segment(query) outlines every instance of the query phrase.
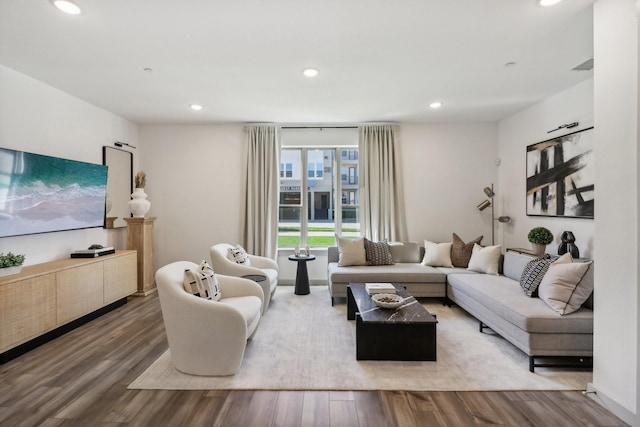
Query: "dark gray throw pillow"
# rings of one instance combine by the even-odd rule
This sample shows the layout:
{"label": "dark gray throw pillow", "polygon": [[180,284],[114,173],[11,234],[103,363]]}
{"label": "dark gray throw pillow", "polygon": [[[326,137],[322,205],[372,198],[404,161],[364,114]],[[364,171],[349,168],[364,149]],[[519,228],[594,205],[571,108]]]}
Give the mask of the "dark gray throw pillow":
{"label": "dark gray throw pillow", "polygon": [[528,262],[524,269],[520,279],[520,285],[524,292],[529,297],[537,297],[537,289],[553,260],[547,255]]}
{"label": "dark gray throw pillow", "polygon": [[378,265],[393,265],[394,263],[393,258],[391,254],[390,248],[386,240],[379,242],[373,242],[365,238],[364,242],[367,264],[371,266]]}

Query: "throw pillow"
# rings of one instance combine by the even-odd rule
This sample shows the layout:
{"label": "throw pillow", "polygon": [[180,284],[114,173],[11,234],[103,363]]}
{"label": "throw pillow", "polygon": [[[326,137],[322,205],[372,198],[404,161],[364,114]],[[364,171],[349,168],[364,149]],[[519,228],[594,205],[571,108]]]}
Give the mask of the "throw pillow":
{"label": "throw pillow", "polygon": [[451,257],[451,253],[452,243],[436,243],[426,240],[424,241],[425,253],[421,264],[428,266],[453,268]]}
{"label": "throw pillow", "polygon": [[537,297],[538,293],[537,290],[543,278],[549,267],[554,262],[547,253],[546,256],[529,261],[523,270],[520,280],[520,285],[524,292],[529,297]]}
{"label": "throw pillow", "polygon": [[463,268],[467,268],[472,252],[474,245],[476,244],[480,245],[482,240],[483,236],[479,236],[479,237],[467,243],[461,240],[457,234],[453,233],[452,238],[453,238],[452,245],[451,254],[451,258],[453,266]]}
{"label": "throw pillow", "polygon": [[366,252],[364,246],[364,238],[356,239],[354,240],[335,236],[338,243],[339,253],[339,258],[338,265],[342,266],[363,265],[367,265]]}
{"label": "throw pillow", "polygon": [[197,269],[186,269],[183,280],[183,285],[185,290],[193,295],[208,299],[210,300],[219,301],[221,297],[221,289],[220,284],[213,270],[207,262],[203,260],[200,264]]}
{"label": "throw pillow", "polygon": [[373,242],[365,238],[364,243],[365,253],[367,264],[372,266],[377,265],[393,265],[394,263],[393,258],[391,254],[389,246],[386,240],[379,242]]}
{"label": "throw pillow", "polygon": [[468,264],[468,270],[494,275],[499,275],[499,265],[501,253],[501,245],[483,247],[477,244],[475,244],[473,248],[471,257]]}
{"label": "throw pillow", "polygon": [[591,262],[585,263],[575,263],[571,261],[570,254],[568,258],[563,255],[556,261],[550,265],[538,288],[539,298],[543,300],[550,308],[562,315],[569,314],[579,309],[582,304],[586,301],[593,291],[593,281],[588,281],[582,282],[581,280],[590,266]]}
{"label": "throw pillow", "polygon": [[244,248],[238,244],[235,248],[229,248],[228,258],[236,263],[241,264],[246,266],[250,266],[250,260],[248,255]]}

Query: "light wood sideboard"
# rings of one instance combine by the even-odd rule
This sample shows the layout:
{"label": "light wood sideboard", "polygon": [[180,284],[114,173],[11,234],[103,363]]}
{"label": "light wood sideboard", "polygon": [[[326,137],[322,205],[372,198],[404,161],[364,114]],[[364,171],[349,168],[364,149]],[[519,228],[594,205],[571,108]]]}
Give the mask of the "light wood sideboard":
{"label": "light wood sideboard", "polygon": [[19,274],[0,278],[0,363],[4,363],[78,326],[126,303],[128,296],[137,291],[137,253],[133,250],[125,250],[95,258],[70,258],[24,267]]}

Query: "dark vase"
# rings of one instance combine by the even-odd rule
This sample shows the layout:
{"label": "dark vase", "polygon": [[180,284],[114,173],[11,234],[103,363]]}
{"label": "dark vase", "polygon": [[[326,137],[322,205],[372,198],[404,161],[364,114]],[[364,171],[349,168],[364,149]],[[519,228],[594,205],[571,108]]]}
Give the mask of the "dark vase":
{"label": "dark vase", "polygon": [[574,258],[579,258],[579,250],[575,243],[575,237],[571,231],[566,231],[562,233],[561,238],[562,243],[558,246],[558,254],[562,255],[568,252]]}

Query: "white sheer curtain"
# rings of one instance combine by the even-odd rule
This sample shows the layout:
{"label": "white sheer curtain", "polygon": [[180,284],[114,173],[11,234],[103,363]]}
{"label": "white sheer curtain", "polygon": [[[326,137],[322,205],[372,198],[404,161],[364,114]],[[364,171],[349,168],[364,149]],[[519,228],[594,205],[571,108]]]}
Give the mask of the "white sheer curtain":
{"label": "white sheer curtain", "polygon": [[404,241],[407,237],[402,183],[398,167],[398,160],[396,156],[397,125],[367,125],[359,127],[360,184],[361,228],[362,235],[372,240],[377,241],[384,239],[391,241]]}
{"label": "white sheer curtain", "polygon": [[260,125],[258,126],[246,126],[245,131],[247,138],[247,153],[245,189],[245,215],[243,231],[243,240],[245,249],[250,253],[276,259],[277,247],[279,187],[279,145],[276,125]]}

